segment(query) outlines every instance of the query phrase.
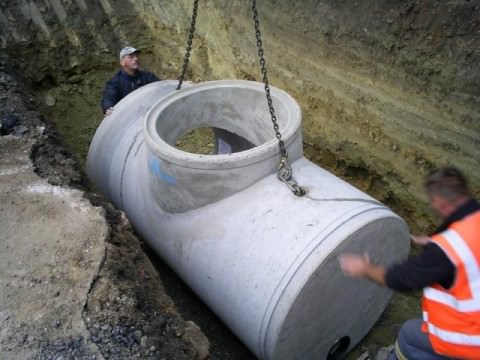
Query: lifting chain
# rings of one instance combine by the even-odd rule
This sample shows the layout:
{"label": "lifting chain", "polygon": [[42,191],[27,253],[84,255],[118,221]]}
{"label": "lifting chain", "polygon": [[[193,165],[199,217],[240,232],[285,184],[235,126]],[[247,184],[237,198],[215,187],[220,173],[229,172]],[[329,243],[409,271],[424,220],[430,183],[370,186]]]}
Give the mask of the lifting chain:
{"label": "lifting chain", "polygon": [[[286,150],[285,145],[280,132],[270,92],[270,89],[267,74],[266,64],[261,36],[260,28],[256,6],[256,0],[252,0],[252,9],[256,38],[256,42],[263,81],[268,105],[274,130],[278,141],[280,151],[281,159],[277,169],[277,177],[288,186],[296,196],[302,196],[306,193],[304,189],[297,184],[293,177],[293,174],[291,166],[288,161],[288,154]],[[182,85],[188,65],[193,39],[195,28],[198,6],[198,0],[194,0],[190,29],[187,44],[182,70],[176,90],[180,90]]]}
{"label": "lifting chain", "polygon": [[267,74],[266,62],[264,56],[263,44],[262,44],[260,27],[258,17],[258,13],[256,7],[256,0],[252,0],[252,9],[254,25],[255,27],[256,41],[263,80],[268,106],[273,126],[280,150],[281,159],[277,171],[277,177],[288,186],[296,196],[302,196],[306,193],[304,189],[297,184],[292,175],[293,175],[292,168],[288,161],[288,154],[280,132],[270,92],[270,89]]}
{"label": "lifting chain", "polygon": [[193,10],[192,15],[189,34],[187,43],[186,52],[184,58],[184,60],[181,74],[179,78],[179,82],[177,87],[176,90],[180,89],[184,80],[185,75],[188,65],[192,44],[195,28],[197,14],[198,4],[198,0],[194,0]]}

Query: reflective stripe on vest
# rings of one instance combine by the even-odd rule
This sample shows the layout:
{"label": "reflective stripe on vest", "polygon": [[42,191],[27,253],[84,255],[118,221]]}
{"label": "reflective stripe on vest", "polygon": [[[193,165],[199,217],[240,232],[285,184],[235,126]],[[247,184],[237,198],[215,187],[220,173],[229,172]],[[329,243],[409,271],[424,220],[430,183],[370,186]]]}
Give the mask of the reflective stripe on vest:
{"label": "reflective stripe on vest", "polygon": [[468,335],[461,333],[450,331],[443,329],[437,327],[432,324],[427,322],[428,332],[436,336],[442,340],[446,342],[454,344],[476,346],[480,346],[480,335]]}
{"label": "reflective stripe on vest", "polygon": [[442,340],[450,343],[463,345],[467,345],[480,346],[480,336],[474,335],[468,335],[439,328],[432,324],[428,322],[428,312],[423,311],[423,321],[427,324],[428,332],[436,336]]}
{"label": "reflective stripe on vest", "polygon": [[456,231],[449,229],[441,234],[455,251],[462,260],[470,289],[472,295],[472,299],[461,300],[457,299],[453,296],[443,291],[430,287],[424,289],[424,295],[427,299],[435,301],[451,307],[456,310],[463,313],[480,311],[480,271],[475,257],[468,246],[460,235]]}

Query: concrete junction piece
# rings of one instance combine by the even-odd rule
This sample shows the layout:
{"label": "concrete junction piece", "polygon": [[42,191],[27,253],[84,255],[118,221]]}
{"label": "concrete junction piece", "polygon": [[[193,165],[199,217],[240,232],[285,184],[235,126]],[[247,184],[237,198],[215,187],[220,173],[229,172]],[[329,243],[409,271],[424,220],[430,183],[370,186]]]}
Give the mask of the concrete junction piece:
{"label": "concrete junction piece", "polygon": [[[279,154],[262,85],[254,82],[230,80],[201,83],[175,91],[177,81],[163,81],[147,85],[124,98],[98,128],[89,151],[87,171],[100,190],[125,212],[134,226],[162,257],[260,359],[334,359],[351,349],[372,327],[388,303],[390,292],[371,283],[345,278],[340,271],[337,256],[343,252],[368,252],[373,260],[388,264],[405,257],[409,247],[408,229],[402,220],[379,202],[305,159],[302,152],[301,112],[297,104],[288,94],[275,88],[271,89],[279,124],[297,182],[308,191],[305,197],[296,197],[276,176]],[[175,148],[176,138],[196,127],[218,127],[239,135],[257,146],[245,151],[221,155],[203,155],[188,153]]]}

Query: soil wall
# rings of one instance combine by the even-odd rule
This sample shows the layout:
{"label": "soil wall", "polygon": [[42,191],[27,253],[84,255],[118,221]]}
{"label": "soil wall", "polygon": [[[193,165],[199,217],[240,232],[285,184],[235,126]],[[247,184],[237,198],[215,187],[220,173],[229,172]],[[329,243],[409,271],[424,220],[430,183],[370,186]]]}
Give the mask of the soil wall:
{"label": "soil wall", "polygon": [[[312,160],[354,183],[410,218],[416,217],[418,226],[426,226],[432,220],[425,216],[421,186],[424,173],[437,165],[454,164],[467,172],[478,194],[480,173],[475,170],[479,151],[480,89],[480,10],[478,2],[400,1],[297,1],[271,1],[259,2],[258,7],[271,84],[289,91],[301,104],[304,114],[305,153]],[[116,1],[103,0],[98,2],[48,0],[43,2],[23,1],[7,1],[3,3],[1,45],[44,96],[65,135],[67,143],[82,157],[100,117],[97,103],[103,83],[116,66],[118,49],[129,43],[144,50],[144,63],[163,78],[177,77],[181,66],[192,2]],[[225,78],[259,79],[252,19],[248,2],[200,1],[197,29],[189,76],[195,81]]]}
{"label": "soil wall", "polygon": [[[431,223],[422,193],[422,179],[427,171],[439,165],[455,164],[467,173],[477,194],[480,187],[480,172],[476,171],[480,146],[480,1],[353,1],[269,0],[258,3],[258,9],[271,84],[286,90],[295,97],[303,109],[305,152],[309,158],[385,202],[409,219],[416,219],[414,226],[425,227]],[[143,64],[163,78],[176,78],[181,67],[191,13],[192,1],[122,1],[102,0],[97,2],[46,0],[42,2],[26,1],[5,1],[2,6],[0,43],[2,47],[42,95],[68,145],[82,159],[93,132],[101,118],[98,101],[104,82],[116,68],[118,49],[129,43],[143,50]],[[199,1],[197,28],[188,76],[195,81],[229,78],[260,79],[250,2],[218,0]]]}

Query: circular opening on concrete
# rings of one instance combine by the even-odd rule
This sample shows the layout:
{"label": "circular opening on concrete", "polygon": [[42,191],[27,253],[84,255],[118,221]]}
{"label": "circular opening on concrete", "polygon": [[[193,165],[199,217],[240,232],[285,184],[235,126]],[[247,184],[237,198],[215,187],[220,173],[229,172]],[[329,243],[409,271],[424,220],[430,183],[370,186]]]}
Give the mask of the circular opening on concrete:
{"label": "circular opening on concrete", "polygon": [[[167,103],[158,115],[154,130],[158,137],[170,145],[174,145],[177,138],[184,133],[196,128],[207,127],[220,128],[237,135],[255,144],[261,145],[276,138],[271,121],[269,110],[266,104],[266,100],[261,88],[233,84],[233,86],[209,86],[205,83],[186,88],[183,94],[179,92],[174,94],[183,95],[174,101]],[[280,128],[285,129],[289,117],[287,105],[279,101],[274,95],[274,104]]]}
{"label": "circular opening on concrete", "polygon": [[327,356],[327,360],[335,360],[342,359],[344,356],[349,347],[350,343],[350,337],[346,336],[344,336],[336,341],[334,344],[330,349]]}
{"label": "circular opening on concrete", "polygon": [[[213,163],[222,161],[225,166],[225,157],[213,155],[205,155],[185,152],[175,147],[177,139],[193,129],[209,127],[223,131],[223,135],[229,134],[229,138],[219,137],[232,147],[231,151],[223,151],[219,148],[218,154],[228,154],[228,162],[232,163],[248,159],[248,163],[253,163],[278,155],[278,145],[264,91],[263,84],[244,80],[223,80],[196,84],[173,93],[165,97],[155,104],[146,115],[146,140],[149,146],[159,157],[172,163],[183,164],[188,161],[190,167],[199,168],[210,167]],[[301,115],[300,108],[293,98],[281,90],[271,87],[271,93],[279,128],[286,146],[294,142],[300,133]]]}

